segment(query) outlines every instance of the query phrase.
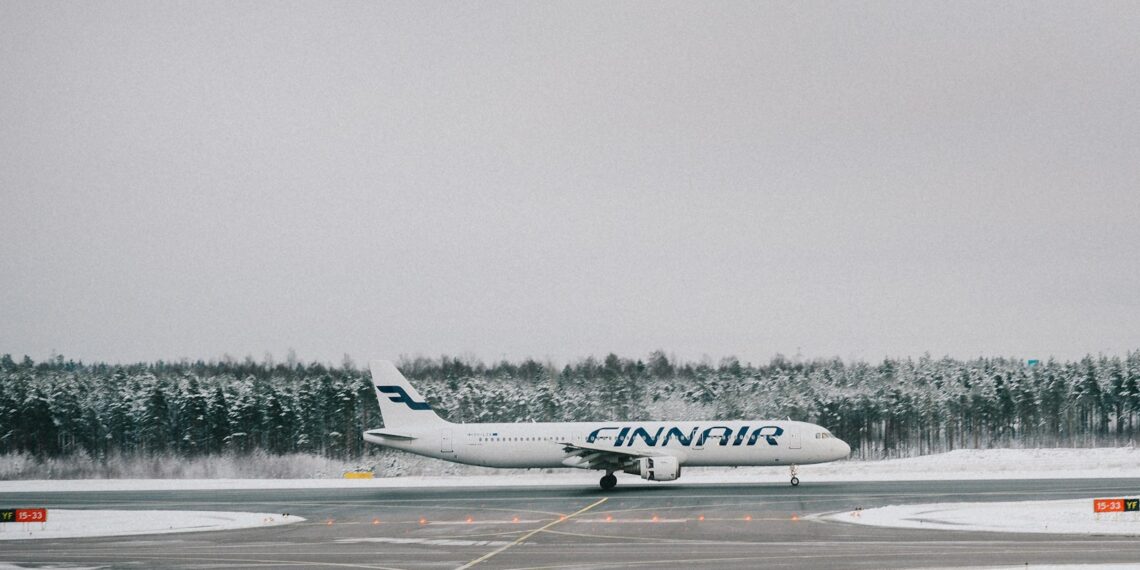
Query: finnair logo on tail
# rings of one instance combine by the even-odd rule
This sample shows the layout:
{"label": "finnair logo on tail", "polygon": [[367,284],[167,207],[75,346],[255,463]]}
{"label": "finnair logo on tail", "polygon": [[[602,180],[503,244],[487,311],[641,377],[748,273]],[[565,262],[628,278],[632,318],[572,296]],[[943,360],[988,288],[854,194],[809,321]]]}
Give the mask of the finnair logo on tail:
{"label": "finnair logo on tail", "polygon": [[413,410],[419,411],[432,409],[427,402],[418,402],[412,399],[402,387],[398,386],[377,386],[378,391],[384,394],[396,394],[389,397],[391,402],[399,403],[403,403]]}

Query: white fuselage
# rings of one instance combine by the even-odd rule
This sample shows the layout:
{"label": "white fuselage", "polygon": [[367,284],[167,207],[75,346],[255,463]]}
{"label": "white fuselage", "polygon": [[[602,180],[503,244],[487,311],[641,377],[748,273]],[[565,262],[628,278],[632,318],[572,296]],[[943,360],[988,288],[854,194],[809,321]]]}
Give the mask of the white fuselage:
{"label": "white fuselage", "polygon": [[806,422],[758,420],[754,421],[682,421],[674,422],[652,421],[557,423],[438,424],[413,430],[401,429],[401,434],[415,439],[386,437],[378,433],[366,432],[364,436],[368,442],[427,456],[465,464],[505,468],[540,468],[579,467],[567,459],[566,444],[607,450],[676,456],[684,466],[752,466],[801,465],[833,461],[845,458],[850,454],[850,447],[820,426]]}

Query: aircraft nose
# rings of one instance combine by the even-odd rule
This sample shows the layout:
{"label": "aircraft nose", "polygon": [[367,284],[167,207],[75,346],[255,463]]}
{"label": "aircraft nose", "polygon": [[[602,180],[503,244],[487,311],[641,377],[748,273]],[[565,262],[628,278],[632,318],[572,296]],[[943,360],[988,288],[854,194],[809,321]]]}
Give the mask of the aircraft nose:
{"label": "aircraft nose", "polygon": [[837,451],[839,455],[838,459],[845,459],[849,457],[851,452],[851,448],[849,444],[841,440],[836,439],[837,446]]}

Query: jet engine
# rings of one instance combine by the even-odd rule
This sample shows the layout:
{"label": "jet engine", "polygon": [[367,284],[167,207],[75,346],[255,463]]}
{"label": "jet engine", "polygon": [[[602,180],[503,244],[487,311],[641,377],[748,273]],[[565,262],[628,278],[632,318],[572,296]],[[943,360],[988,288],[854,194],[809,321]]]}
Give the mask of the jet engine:
{"label": "jet engine", "polygon": [[669,481],[674,480],[680,477],[681,471],[680,463],[676,457],[668,456],[659,456],[657,457],[642,457],[637,460],[637,474],[644,479],[658,481]]}

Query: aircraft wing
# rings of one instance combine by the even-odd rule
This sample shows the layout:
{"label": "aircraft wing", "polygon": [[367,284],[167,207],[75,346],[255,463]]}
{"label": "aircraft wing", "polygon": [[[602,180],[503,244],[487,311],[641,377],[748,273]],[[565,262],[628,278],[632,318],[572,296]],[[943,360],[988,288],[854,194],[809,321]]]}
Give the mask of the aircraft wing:
{"label": "aircraft wing", "polygon": [[658,451],[641,449],[635,450],[628,450],[607,446],[603,446],[579,442],[560,442],[566,455],[562,462],[569,467],[588,469],[609,469],[622,470],[633,465],[638,458],[647,457],[667,456],[671,454]]}

